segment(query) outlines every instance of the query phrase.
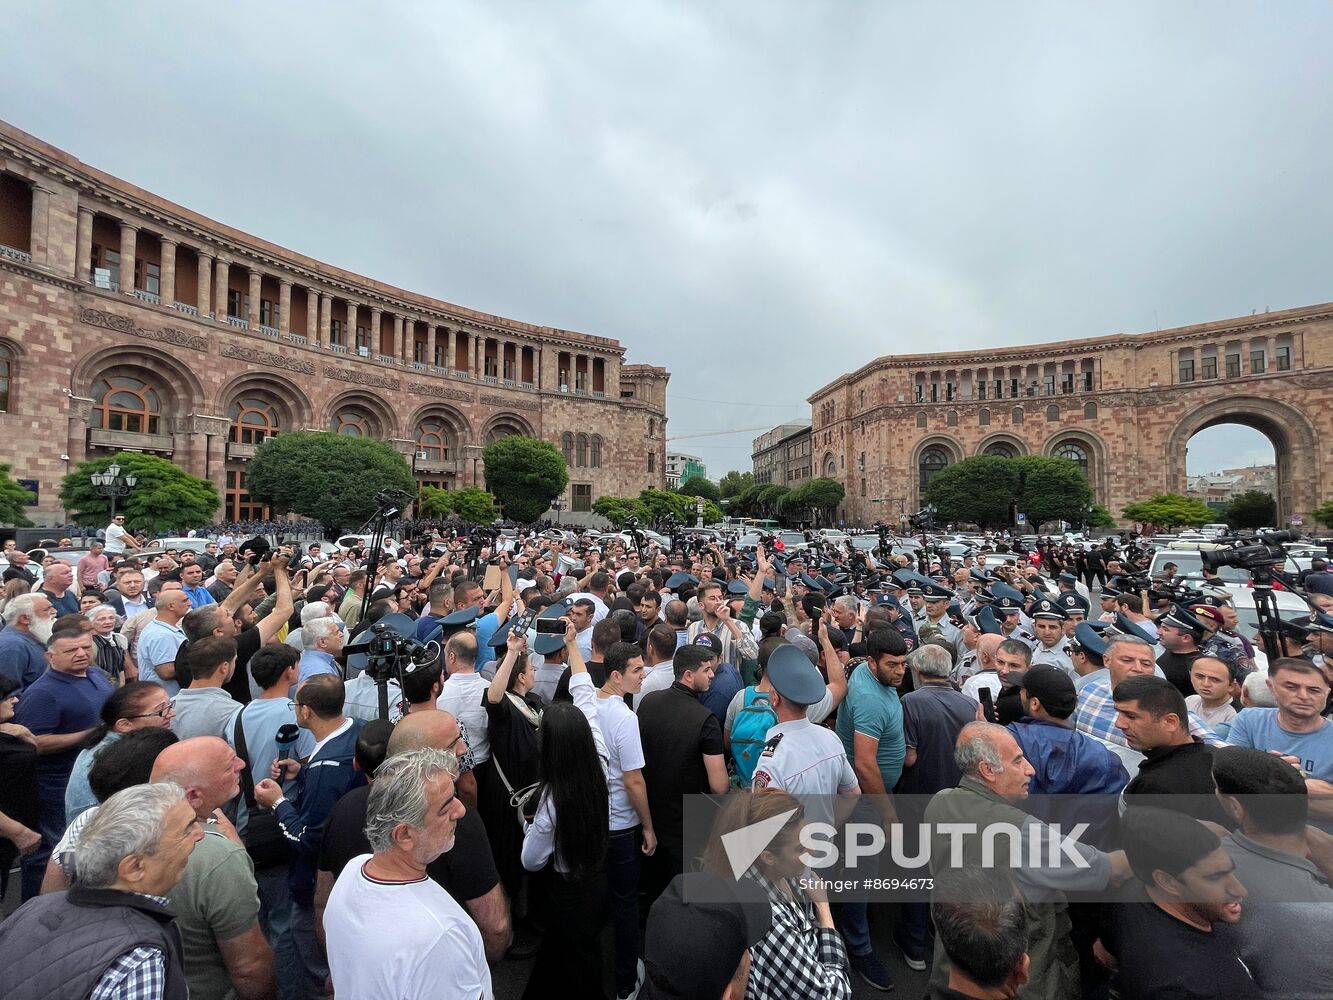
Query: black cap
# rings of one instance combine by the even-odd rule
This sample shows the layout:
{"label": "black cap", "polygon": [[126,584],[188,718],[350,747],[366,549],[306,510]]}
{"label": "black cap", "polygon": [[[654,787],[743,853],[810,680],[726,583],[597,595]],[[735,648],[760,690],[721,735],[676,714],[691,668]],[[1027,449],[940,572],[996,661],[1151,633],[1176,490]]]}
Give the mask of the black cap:
{"label": "black cap", "polygon": [[735,974],[745,952],[765,936],[772,926],[772,911],[765,892],[750,879],[731,880],[708,872],[688,872],[676,876],[652,906],[648,917],[645,938],[645,981],[641,996],[648,998],[718,998]]}
{"label": "black cap", "polygon": [[1052,666],[1040,665],[1027,671],[1024,675],[1021,686],[1030,696],[1038,699],[1051,714],[1058,716],[1072,712],[1077,703],[1077,695],[1075,686],[1072,680],[1064,671]]}

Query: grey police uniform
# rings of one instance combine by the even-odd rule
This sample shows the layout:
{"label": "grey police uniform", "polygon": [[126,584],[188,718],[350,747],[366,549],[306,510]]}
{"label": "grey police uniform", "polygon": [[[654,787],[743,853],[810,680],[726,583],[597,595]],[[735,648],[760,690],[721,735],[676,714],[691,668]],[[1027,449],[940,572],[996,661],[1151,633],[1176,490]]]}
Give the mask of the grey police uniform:
{"label": "grey police uniform", "polygon": [[1069,655],[1069,644],[1062,638],[1061,642],[1052,648],[1045,647],[1038,641],[1034,648],[1030,666],[1049,665],[1059,668],[1072,678],[1077,676],[1072,660]]}

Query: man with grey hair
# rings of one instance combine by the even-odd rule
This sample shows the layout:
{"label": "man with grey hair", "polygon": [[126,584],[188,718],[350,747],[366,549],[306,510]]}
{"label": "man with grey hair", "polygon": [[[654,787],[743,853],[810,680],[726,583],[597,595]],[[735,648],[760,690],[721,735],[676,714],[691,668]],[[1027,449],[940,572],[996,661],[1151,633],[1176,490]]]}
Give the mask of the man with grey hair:
{"label": "man with grey hair", "polygon": [[80,881],[73,888],[31,899],[0,926],[0,957],[9,996],[132,997],[136,1000],[186,1000],[189,994],[174,916],[164,897],[178,883],[203,832],[180,787],[168,781],[130,787],[108,798],[84,828],[75,852]]}
{"label": "man with grey hair", "polygon": [[19,692],[35,681],[46,669],[45,646],[51,635],[57,613],[50,601],[40,593],[25,593],[10,599],[4,607],[3,617],[5,626],[0,633],[0,673],[19,681]]}
{"label": "man with grey hair", "polygon": [[336,993],[351,997],[394,996],[490,997],[493,989],[481,934],[467,912],[438,884],[427,877],[426,866],[453,847],[456,825],[465,811],[455,792],[456,757],[450,752],[423,747],[391,756],[378,767],[368,800],[365,830],[373,854],[357,856],[343,870],[330,893],[324,924],[331,976]]}
{"label": "man with grey hair", "polygon": [[[1079,965],[1073,944],[1064,891],[1098,891],[1129,878],[1130,870],[1121,850],[1108,854],[1076,841],[1064,840],[1051,828],[1016,805],[1025,798],[1033,770],[1012,734],[1003,727],[984,722],[972,722],[962,728],[955,747],[955,760],[962,774],[958,787],[937,792],[923,814],[931,829],[930,874],[939,877],[959,869],[989,867],[1006,873],[1022,895],[1028,927],[1029,981],[1027,994],[1036,997],[1079,996]],[[937,936],[931,980],[932,986],[943,990],[953,971],[946,950]],[[1009,868],[1012,837],[1003,835],[1004,830],[1019,830],[1019,865]],[[993,845],[994,859],[984,845]]]}
{"label": "man with grey hair", "polygon": [[299,663],[299,682],[321,674],[341,675],[335,659],[342,651],[344,640],[339,619],[330,616],[311,619],[303,623],[302,630],[303,651]]}
{"label": "man with grey hair", "polygon": [[[947,649],[927,643],[908,654],[908,666],[916,676],[916,688],[901,699],[906,747],[903,771],[895,790],[908,798],[898,798],[898,810],[906,836],[905,847],[915,852],[925,798],[943,789],[957,787],[961,775],[954,757],[954,745],[963,727],[982,718],[982,708],[979,703],[954,689],[949,680],[953,662]],[[925,970],[929,920],[928,907],[925,902],[907,902],[902,909],[902,921],[894,935],[908,967],[918,971]]]}
{"label": "man with grey hair", "polygon": [[332,617],[334,612],[327,601],[309,601],[301,608],[300,615],[301,627],[292,629],[285,642],[299,651],[304,651],[304,627],[306,623],[316,619]]}

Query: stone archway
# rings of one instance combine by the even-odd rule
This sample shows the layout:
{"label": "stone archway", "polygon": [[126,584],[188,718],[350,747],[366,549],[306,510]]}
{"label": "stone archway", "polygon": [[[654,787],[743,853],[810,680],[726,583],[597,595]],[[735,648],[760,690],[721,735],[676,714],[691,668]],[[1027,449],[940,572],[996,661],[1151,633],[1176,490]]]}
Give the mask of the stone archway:
{"label": "stone archway", "polygon": [[1178,420],[1168,436],[1165,454],[1166,487],[1169,491],[1184,494],[1187,485],[1186,462],[1188,443],[1197,432],[1219,424],[1234,423],[1250,427],[1265,435],[1273,445],[1276,465],[1276,498],[1278,527],[1286,525],[1294,513],[1311,511],[1318,503],[1318,456],[1315,432],[1309,421],[1298,409],[1277,400],[1250,396],[1238,396],[1211,401],[1190,411]]}

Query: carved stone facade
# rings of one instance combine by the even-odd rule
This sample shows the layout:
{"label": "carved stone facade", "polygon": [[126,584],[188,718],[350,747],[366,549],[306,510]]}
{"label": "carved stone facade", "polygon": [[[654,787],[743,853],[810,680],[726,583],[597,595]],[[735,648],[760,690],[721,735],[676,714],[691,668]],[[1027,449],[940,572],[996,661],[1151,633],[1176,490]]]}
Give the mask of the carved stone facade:
{"label": "carved stone facade", "polygon": [[1117,516],[1124,504],[1165,491],[1185,493],[1186,444],[1197,431],[1226,422],[1255,427],[1273,442],[1276,458],[1279,525],[1298,515],[1310,526],[1309,512],[1333,493],[1333,303],[1143,334],[1112,336],[982,352],[883,356],[811,394],[814,475],[836,477],[847,490],[842,516],[848,523],[894,522],[922,506],[922,485],[940,468],[976,454],[1061,454],[1083,464],[1097,501]]}
{"label": "carved stone facade", "polygon": [[629,494],[664,485],[667,371],[625,362],[623,347],[614,340],[508,320],[384,285],[243,234],[107,175],[7,124],[0,123],[0,430],[12,476],[39,482],[39,504],[29,515],[41,525],[63,521],[57,498],[60,478],[82,460],[110,449],[150,450],[215,483],[226,502],[220,518],[262,516],[244,492],[244,469],[259,443],[273,433],[308,429],[371,435],[390,442],[414,464],[420,482],[452,488],[482,484],[481,451],[488,442],[511,433],[540,437],[565,450],[571,465],[564,510],[577,515],[602,494]]}

